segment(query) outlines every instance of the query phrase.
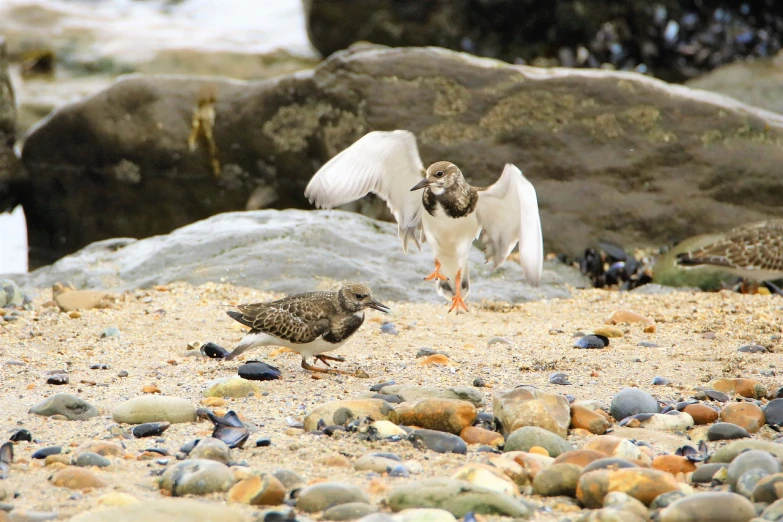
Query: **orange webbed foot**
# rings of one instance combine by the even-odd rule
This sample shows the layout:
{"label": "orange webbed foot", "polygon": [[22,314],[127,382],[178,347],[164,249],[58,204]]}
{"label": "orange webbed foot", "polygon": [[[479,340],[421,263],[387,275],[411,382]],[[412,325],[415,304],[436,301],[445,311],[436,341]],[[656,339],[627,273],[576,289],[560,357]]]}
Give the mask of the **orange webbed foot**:
{"label": "orange webbed foot", "polygon": [[449,310],[449,313],[455,310],[458,315],[460,312],[460,308],[464,308],[465,312],[469,312],[467,307],[461,296],[461,268],[457,273],[455,282],[456,286],[455,293],[452,299],[452,304]]}

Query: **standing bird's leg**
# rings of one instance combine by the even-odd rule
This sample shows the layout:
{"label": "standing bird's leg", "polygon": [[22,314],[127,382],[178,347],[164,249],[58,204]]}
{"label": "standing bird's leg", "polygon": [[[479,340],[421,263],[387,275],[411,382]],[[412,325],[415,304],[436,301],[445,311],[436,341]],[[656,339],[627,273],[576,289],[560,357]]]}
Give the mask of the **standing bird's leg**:
{"label": "standing bird's leg", "polygon": [[319,373],[331,373],[340,374],[351,375],[351,372],[331,368],[325,369],[321,368],[308,364],[303,356],[302,358],[301,367],[306,370]]}
{"label": "standing bird's leg", "polygon": [[455,293],[452,299],[452,304],[449,313],[456,309],[456,313],[459,314],[460,310],[459,309],[461,306],[466,312],[470,312],[469,311],[461,296],[461,269],[458,269],[456,276],[456,286]]}
{"label": "standing bird's leg", "polygon": [[425,282],[433,279],[444,280],[444,281],[449,279],[440,273],[441,264],[439,260],[435,257],[435,269],[432,274],[424,278]]}

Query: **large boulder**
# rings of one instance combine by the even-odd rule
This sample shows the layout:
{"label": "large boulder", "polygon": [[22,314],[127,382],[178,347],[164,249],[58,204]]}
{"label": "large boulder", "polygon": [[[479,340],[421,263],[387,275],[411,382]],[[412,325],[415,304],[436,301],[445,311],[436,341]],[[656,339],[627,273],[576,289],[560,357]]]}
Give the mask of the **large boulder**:
{"label": "large boulder", "polygon": [[[123,290],[181,281],[199,284],[210,281],[218,281],[283,293],[298,293],[317,289],[334,290],[344,282],[353,281],[367,283],[380,301],[444,302],[435,292],[434,283],[421,280],[432,270],[433,258],[430,248],[425,244],[421,252],[413,248],[408,255],[403,254],[395,226],[350,212],[337,211],[266,210],[220,214],[177,230],[168,235],[143,239],[113,239],[95,243],[50,265],[14,279],[27,288],[47,288],[59,281],[69,281],[81,288],[111,288]],[[478,248],[470,252],[471,292],[467,301],[476,303],[485,298],[494,301],[516,302],[569,296],[567,285],[584,287],[590,284],[576,270],[556,261],[546,262],[541,287],[533,288],[525,284],[520,265],[510,260],[492,274]]]}
{"label": "large boulder", "polygon": [[[752,108],[727,97],[668,84],[638,74],[584,69],[545,69],[513,65],[436,48],[393,49],[361,46],[335,54],[316,69],[274,80],[247,82],[176,76],[126,76],[101,93],[57,110],[27,137],[22,155],[32,187],[23,194],[31,247],[57,258],[98,239],[157,235],[220,212],[250,208],[312,208],[302,194],[309,178],[323,163],[368,131],[404,128],[416,133],[424,164],[447,158],[461,166],[471,183],[486,185],[496,181],[506,161],[520,166],[537,188],[546,249],[576,253],[599,238],[631,246],[659,245],[671,240],[783,214],[779,168],[783,161],[783,116]],[[199,135],[195,152],[187,147],[197,103],[216,112],[213,135],[218,154],[211,158],[207,141]],[[368,199],[350,207],[374,216],[389,216],[383,204]]]}
{"label": "large boulder", "polygon": [[21,191],[17,185],[21,179],[22,174],[20,163],[13,150],[15,139],[16,111],[15,100],[8,70],[8,58],[5,40],[0,35],[0,212],[13,209],[17,201],[17,194]]}

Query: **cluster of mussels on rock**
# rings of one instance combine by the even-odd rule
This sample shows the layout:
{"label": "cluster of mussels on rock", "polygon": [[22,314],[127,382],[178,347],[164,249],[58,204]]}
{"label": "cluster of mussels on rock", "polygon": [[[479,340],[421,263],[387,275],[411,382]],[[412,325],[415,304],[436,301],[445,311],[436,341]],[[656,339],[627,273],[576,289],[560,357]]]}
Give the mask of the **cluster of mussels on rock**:
{"label": "cluster of mussels on rock", "polygon": [[592,281],[594,288],[601,288],[619,286],[621,290],[630,290],[652,282],[652,275],[649,256],[642,252],[629,254],[621,247],[610,242],[598,241],[598,248],[588,247],[582,256],[571,259],[565,254],[560,254],[556,257],[562,262],[576,267]]}

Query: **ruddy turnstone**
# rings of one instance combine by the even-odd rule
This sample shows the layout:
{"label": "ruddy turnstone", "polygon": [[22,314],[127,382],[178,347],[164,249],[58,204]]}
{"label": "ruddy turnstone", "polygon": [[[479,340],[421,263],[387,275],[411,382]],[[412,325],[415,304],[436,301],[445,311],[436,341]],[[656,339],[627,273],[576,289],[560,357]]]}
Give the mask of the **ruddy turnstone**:
{"label": "ruddy turnstone", "polygon": [[682,267],[719,267],[724,270],[756,283],[783,278],[783,220],[770,220],[737,227],[705,244],[691,250],[677,254],[676,263]]}
{"label": "ruddy turnstone", "polygon": [[224,360],[231,360],[251,348],[258,346],[282,346],[302,355],[301,367],[310,371],[328,373],[345,373],[338,370],[318,368],[307,363],[307,357],[314,357],[329,366],[327,360],[344,361],[342,357],[328,356],[323,353],[338,349],[357,331],[364,321],[366,307],[388,313],[390,309],[373,298],[370,288],[363,284],[353,283],[342,286],[337,292],[312,292],[292,295],[276,301],[239,305],[239,311],[227,311],[229,316],[240,323],[251,328],[239,344]]}
{"label": "ruddy turnstone", "polygon": [[438,293],[452,301],[450,312],[461,307],[468,311],[463,299],[469,294],[468,254],[474,240],[480,235],[487,261],[491,261],[497,269],[519,242],[519,260],[526,278],[531,285],[538,286],[542,275],[543,249],[541,228],[535,189],[516,166],[507,163],[499,180],[490,187],[481,188],[469,186],[458,166],[446,161],[438,161],[425,170],[418,151],[415,134],[404,130],[370,132],[326,163],[311,179],[304,193],[310,202],[321,208],[331,208],[360,198],[371,192],[385,200],[398,224],[398,232],[406,254],[409,240],[413,240],[419,248],[424,239],[431,244],[435,255],[435,269],[425,280],[435,280]]}

